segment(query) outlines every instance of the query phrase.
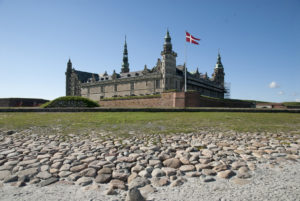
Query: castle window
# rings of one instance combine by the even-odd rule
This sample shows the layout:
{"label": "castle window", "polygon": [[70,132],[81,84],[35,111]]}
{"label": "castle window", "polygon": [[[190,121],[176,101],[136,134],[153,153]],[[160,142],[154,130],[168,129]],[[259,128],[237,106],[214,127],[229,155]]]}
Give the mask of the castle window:
{"label": "castle window", "polygon": [[130,89],[133,90],[134,90],[134,83],[130,83]]}
{"label": "castle window", "polygon": [[156,80],[156,88],[160,88],[160,80]]}
{"label": "castle window", "polygon": [[134,74],[137,76],[139,76],[139,73]]}
{"label": "castle window", "polygon": [[130,77],[132,75],[128,74],[127,73],[127,77]]}
{"label": "castle window", "polygon": [[114,87],[114,91],[117,92],[117,84],[115,84]]}
{"label": "castle window", "polygon": [[101,86],[101,93],[104,93],[104,86]]}
{"label": "castle window", "polygon": [[107,77],[104,79],[108,80],[108,77]]}
{"label": "castle window", "polygon": [[104,78],[101,78],[101,80],[104,80]]}

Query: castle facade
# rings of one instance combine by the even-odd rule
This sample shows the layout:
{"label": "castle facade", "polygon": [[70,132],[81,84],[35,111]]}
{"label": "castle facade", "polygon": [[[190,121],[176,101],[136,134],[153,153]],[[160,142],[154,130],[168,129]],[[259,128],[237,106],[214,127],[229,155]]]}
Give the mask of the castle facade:
{"label": "castle facade", "polygon": [[136,96],[156,94],[172,90],[177,91],[184,91],[185,81],[186,79],[187,86],[187,90],[192,90],[200,92],[202,95],[219,98],[224,98],[224,94],[226,91],[224,87],[224,77],[225,75],[219,52],[218,54],[217,61],[211,78],[208,77],[207,73],[203,74],[199,73],[198,68],[195,73],[187,72],[185,80],[185,65],[177,65],[176,62],[177,53],[173,51],[169,31],[167,31],[164,41],[163,49],[161,52],[161,59],[158,59],[156,65],[150,69],[145,65],[143,70],[139,71],[131,72],[129,66],[127,44],[125,39],[122,68],[120,73],[118,73],[114,70],[113,75],[108,75],[105,70],[105,74],[99,74],[86,72],[75,70],[72,66],[70,59],[67,64],[66,79],[66,96],[82,96],[97,101],[104,98],[130,96]]}

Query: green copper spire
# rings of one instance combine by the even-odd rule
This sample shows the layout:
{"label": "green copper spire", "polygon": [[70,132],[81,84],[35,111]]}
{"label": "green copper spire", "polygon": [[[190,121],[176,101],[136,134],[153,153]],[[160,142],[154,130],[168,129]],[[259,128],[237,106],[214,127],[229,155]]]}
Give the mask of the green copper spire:
{"label": "green copper spire", "polygon": [[128,55],[127,45],[126,36],[125,34],[125,41],[123,55],[123,62],[121,72],[124,73],[128,73],[129,71]]}
{"label": "green copper spire", "polygon": [[168,28],[167,31],[166,35],[164,39],[165,39],[164,46],[164,52],[167,53],[171,53],[172,51],[171,37],[170,36]]}
{"label": "green copper spire", "polygon": [[223,68],[223,66],[221,61],[220,50],[218,50],[218,54],[216,66],[215,68]]}

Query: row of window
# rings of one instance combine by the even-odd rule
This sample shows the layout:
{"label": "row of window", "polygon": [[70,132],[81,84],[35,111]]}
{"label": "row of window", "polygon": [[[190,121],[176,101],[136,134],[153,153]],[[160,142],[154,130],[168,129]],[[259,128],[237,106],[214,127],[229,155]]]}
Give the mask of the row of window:
{"label": "row of window", "polygon": [[[160,80],[155,80],[155,87],[156,89],[160,88]],[[134,82],[130,83],[130,90],[133,91],[134,89],[134,83],[132,83]],[[117,92],[118,90],[118,84],[115,84],[114,87],[114,91]],[[101,93],[104,93],[105,92],[104,87],[105,86],[101,86]],[[146,87],[148,83],[146,81]]]}

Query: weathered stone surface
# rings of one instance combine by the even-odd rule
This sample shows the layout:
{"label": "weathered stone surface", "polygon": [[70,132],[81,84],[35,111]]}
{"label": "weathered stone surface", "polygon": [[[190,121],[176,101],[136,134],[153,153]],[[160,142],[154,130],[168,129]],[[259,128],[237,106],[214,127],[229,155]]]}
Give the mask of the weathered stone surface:
{"label": "weathered stone surface", "polygon": [[189,177],[197,177],[201,176],[201,173],[194,171],[192,172],[186,172],[185,175]]}
{"label": "weathered stone surface", "polygon": [[91,157],[86,158],[80,161],[84,163],[89,163],[97,159],[95,158],[97,157],[93,156]]}
{"label": "weathered stone surface", "polygon": [[139,188],[140,192],[141,193],[143,197],[147,197],[150,193],[154,193],[155,191],[155,189],[149,184],[147,185],[146,185],[143,187]]}
{"label": "weathered stone surface", "polygon": [[141,195],[140,191],[136,188],[131,188],[133,189],[129,189],[127,193],[126,200],[124,201],[146,201],[144,197]]}
{"label": "weathered stone surface", "polygon": [[139,188],[144,186],[151,183],[150,182],[148,179],[140,177],[137,177],[131,181],[128,186],[129,189],[135,188]]}
{"label": "weathered stone surface", "polygon": [[244,162],[240,161],[236,161],[234,162],[233,162],[231,166],[232,168],[233,169],[235,170],[240,169],[238,168],[248,165]]}
{"label": "weathered stone surface", "polygon": [[112,172],[111,168],[103,168],[99,170],[98,173],[99,174],[111,174]]}
{"label": "weathered stone surface", "polygon": [[111,188],[112,187],[113,189],[117,189],[126,190],[126,187],[124,181],[118,180],[119,179],[115,179],[111,180],[109,184]]}
{"label": "weathered stone surface", "polygon": [[52,176],[49,172],[45,171],[41,172],[39,172],[36,177],[37,177],[41,179],[47,179],[51,177]]}
{"label": "weathered stone surface", "polygon": [[68,177],[69,180],[71,181],[75,181],[80,178],[79,173],[73,173],[72,175],[71,173]]}
{"label": "weathered stone surface", "polygon": [[176,174],[177,170],[174,168],[164,167],[163,166],[162,171],[164,171],[167,176],[177,175]]}
{"label": "weathered stone surface", "polygon": [[188,172],[193,171],[195,170],[195,166],[193,165],[183,165],[178,169],[184,172]]}
{"label": "weathered stone surface", "polygon": [[17,175],[19,178],[22,177],[26,176],[27,177],[31,177],[36,174],[38,173],[38,168],[28,168],[30,169],[26,169],[18,172]]}
{"label": "weathered stone surface", "polygon": [[18,176],[16,175],[11,175],[7,176],[4,180],[3,183],[7,183],[14,182],[18,180]]}
{"label": "weathered stone surface", "polygon": [[111,174],[100,174],[95,178],[95,182],[98,183],[108,183],[111,179],[112,178]]}
{"label": "weathered stone surface", "polygon": [[91,184],[93,182],[92,178],[88,177],[83,177],[79,178],[76,182],[76,184],[83,186],[85,186]]}
{"label": "weathered stone surface", "polygon": [[54,183],[58,181],[58,178],[54,177],[50,177],[52,178],[49,178],[41,182],[40,181],[40,185],[41,187],[49,185]]}
{"label": "weathered stone surface", "polygon": [[216,181],[214,177],[209,176],[208,177],[204,177],[203,176],[202,181],[206,183],[208,182],[211,182]]}
{"label": "weathered stone surface", "polygon": [[138,177],[138,174],[136,172],[132,172],[128,178],[127,181],[128,184],[132,182],[131,181]]}
{"label": "weathered stone surface", "polygon": [[33,160],[28,160],[22,161],[17,164],[20,166],[24,166],[37,162],[37,159],[31,159]]}
{"label": "weathered stone surface", "polygon": [[151,175],[147,170],[144,170],[140,171],[138,175],[142,177],[148,178],[152,176]]}
{"label": "weathered stone surface", "polygon": [[205,175],[208,175],[212,176],[216,175],[216,172],[214,170],[210,169],[202,169],[202,173]]}
{"label": "weathered stone surface", "polygon": [[163,164],[165,167],[178,168],[181,166],[181,163],[179,159],[175,158],[169,158],[171,159],[166,159],[168,160],[163,161]]}
{"label": "weathered stone surface", "polygon": [[59,177],[64,178],[62,177],[66,177],[72,174],[72,172],[68,171],[61,171],[60,173],[59,171],[59,175],[58,173]]}
{"label": "weathered stone surface", "polygon": [[70,164],[63,164],[60,169],[60,171],[69,171],[71,166]]}
{"label": "weathered stone surface", "polygon": [[91,177],[95,177],[96,175],[96,170],[93,168],[87,168],[83,170],[79,173],[80,176]]}
{"label": "weathered stone surface", "polygon": [[213,156],[213,152],[211,150],[207,149],[203,149],[202,152],[203,155],[208,157],[212,157]]}
{"label": "weathered stone surface", "polygon": [[127,181],[127,179],[129,176],[129,172],[123,169],[119,170],[114,170],[112,173],[112,178],[117,179],[124,181]]}
{"label": "weathered stone surface", "polygon": [[216,172],[218,172],[223,171],[228,169],[228,166],[223,164],[221,164],[216,166],[212,169]]}
{"label": "weathered stone surface", "polygon": [[152,171],[152,175],[151,173],[152,177],[161,177],[166,175],[164,171],[158,168],[156,168]]}
{"label": "weathered stone surface", "polygon": [[231,170],[227,170],[219,172],[218,172],[217,176],[221,178],[228,179],[235,175],[235,173]]}
{"label": "weathered stone surface", "polygon": [[70,168],[70,171],[73,172],[79,172],[86,168],[88,166],[85,164],[80,164],[82,165],[78,165]]}

